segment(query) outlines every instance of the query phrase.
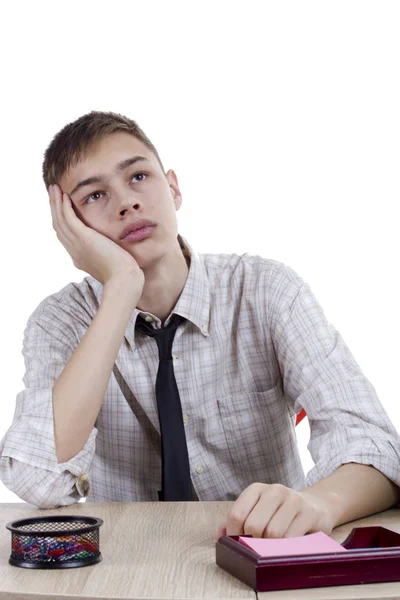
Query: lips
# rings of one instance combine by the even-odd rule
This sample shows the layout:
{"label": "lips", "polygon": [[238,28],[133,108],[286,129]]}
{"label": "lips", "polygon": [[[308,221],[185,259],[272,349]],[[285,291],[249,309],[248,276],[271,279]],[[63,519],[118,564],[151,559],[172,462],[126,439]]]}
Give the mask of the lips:
{"label": "lips", "polygon": [[122,241],[125,242],[135,242],[140,241],[147,238],[152,235],[153,232],[155,228],[154,226],[152,227],[147,226],[136,230],[128,234]]}
{"label": "lips", "polygon": [[132,222],[125,227],[122,232],[120,236],[121,241],[122,240],[128,235],[132,232],[134,232],[145,227],[155,227],[156,223],[148,219],[139,219],[133,222]]}

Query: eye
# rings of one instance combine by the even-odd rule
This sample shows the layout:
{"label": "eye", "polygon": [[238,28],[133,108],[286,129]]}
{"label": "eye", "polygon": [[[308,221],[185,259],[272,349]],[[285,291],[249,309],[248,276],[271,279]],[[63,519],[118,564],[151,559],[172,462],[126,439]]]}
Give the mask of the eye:
{"label": "eye", "polygon": [[138,175],[145,175],[146,177],[146,174],[142,172],[138,172],[133,175],[131,176],[134,177]]}
{"label": "eye", "polygon": [[[84,199],[82,203],[83,204],[89,204],[88,200],[89,200],[94,196],[98,194],[102,194],[102,192],[98,191],[96,191],[94,192],[85,198]],[[131,177],[131,179],[139,175],[142,175],[147,176],[147,174],[143,172],[135,172]],[[143,181],[142,179],[141,181]]]}

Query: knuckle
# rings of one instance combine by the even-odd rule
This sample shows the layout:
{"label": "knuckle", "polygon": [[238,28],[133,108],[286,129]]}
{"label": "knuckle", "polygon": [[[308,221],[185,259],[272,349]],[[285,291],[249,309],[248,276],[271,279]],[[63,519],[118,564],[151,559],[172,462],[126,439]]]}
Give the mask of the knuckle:
{"label": "knuckle", "polygon": [[235,510],[236,511],[232,511],[229,515],[229,520],[232,524],[236,525],[240,525],[243,521],[243,515],[239,512]]}
{"label": "knuckle", "polygon": [[259,537],[262,535],[263,531],[261,528],[254,523],[246,523],[244,527],[244,533],[250,535],[254,537]]}
{"label": "knuckle", "polygon": [[303,504],[303,498],[294,490],[290,490],[288,494],[287,495],[286,501],[290,503],[291,505],[296,506],[302,506]]}
{"label": "knuckle", "polygon": [[285,489],[285,487],[281,484],[271,484],[271,486],[269,490],[269,493],[275,498],[280,498],[283,493]]}
{"label": "knuckle", "polygon": [[248,486],[251,488],[255,490],[259,490],[259,488],[264,486],[266,484],[263,484],[259,482],[254,482]]}
{"label": "knuckle", "polygon": [[264,533],[264,537],[273,538],[277,539],[278,538],[282,537],[281,534],[281,533],[277,527],[269,527],[267,526]]}

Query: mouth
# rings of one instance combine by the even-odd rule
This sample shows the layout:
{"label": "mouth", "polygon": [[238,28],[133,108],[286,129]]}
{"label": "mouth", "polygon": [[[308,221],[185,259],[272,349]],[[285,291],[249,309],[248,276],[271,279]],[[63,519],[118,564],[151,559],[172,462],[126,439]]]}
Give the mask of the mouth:
{"label": "mouth", "polygon": [[155,229],[155,226],[145,226],[130,233],[121,240],[124,242],[135,242],[140,241],[146,238],[150,237]]}

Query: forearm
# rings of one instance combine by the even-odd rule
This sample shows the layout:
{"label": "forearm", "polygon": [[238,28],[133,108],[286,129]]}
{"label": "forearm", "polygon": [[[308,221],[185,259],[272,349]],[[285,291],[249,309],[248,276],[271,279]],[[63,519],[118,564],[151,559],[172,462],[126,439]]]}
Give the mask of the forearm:
{"label": "forearm", "polygon": [[53,405],[56,454],[59,463],[68,461],[83,448],[91,432],[100,410],[111,373],[118,352],[129,320],[137,301],[135,294],[127,282],[122,280],[112,280],[104,288],[103,299],[98,311],[83,338],[55,383],[53,389]]}
{"label": "forearm", "polygon": [[348,463],[342,465],[331,475],[312,486],[300,490],[307,494],[312,494],[326,501],[333,517],[333,527],[373,514],[383,511],[397,504],[400,500],[400,489],[378,470],[371,466],[357,463]]}

